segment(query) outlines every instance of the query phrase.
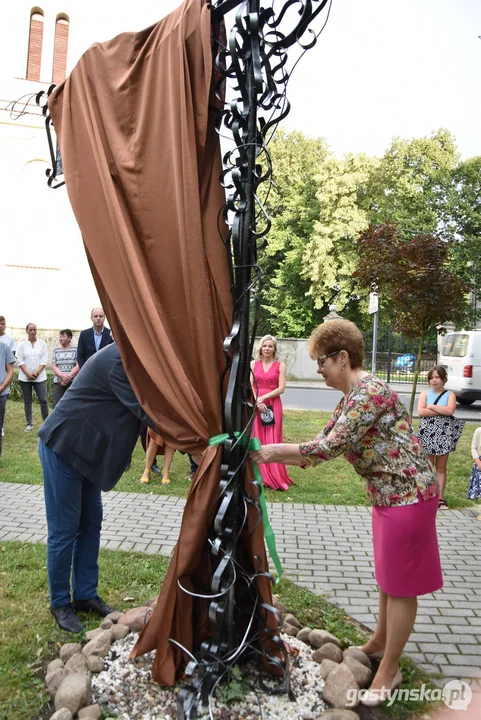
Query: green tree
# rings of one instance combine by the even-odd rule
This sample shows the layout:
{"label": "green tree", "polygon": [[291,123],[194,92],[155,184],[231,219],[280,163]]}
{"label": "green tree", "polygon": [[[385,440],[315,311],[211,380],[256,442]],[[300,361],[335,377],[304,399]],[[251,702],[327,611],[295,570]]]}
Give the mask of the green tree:
{"label": "green tree", "polygon": [[332,297],[335,290],[337,308],[342,310],[353,296],[353,285],[352,276],[358,264],[356,240],[360,232],[367,227],[369,220],[369,213],[365,206],[365,199],[371,176],[376,170],[378,161],[364,154],[348,155],[342,160],[332,157],[328,158],[320,169],[316,177],[317,191],[316,196],[319,207],[319,215],[314,227],[313,235],[308,244],[303,259],[302,275],[310,284],[308,294],[314,299],[314,308],[322,308]]}
{"label": "green tree", "polygon": [[358,241],[360,260],[359,266],[355,274],[361,286],[368,290],[375,284],[381,296],[385,296],[391,300],[394,309],[395,329],[406,337],[418,340],[418,351],[409,411],[412,418],[417,381],[424,342],[429,332],[444,322],[461,322],[466,315],[468,306],[467,295],[469,284],[449,269],[448,262],[452,241],[433,234],[423,234],[408,238],[395,223],[387,223],[376,227],[372,225],[360,235]]}
{"label": "green tree", "polygon": [[270,332],[286,336],[302,337],[311,331],[313,326],[321,321],[321,312],[316,308],[313,300],[308,294],[310,287],[309,280],[302,275],[304,257],[306,246],[312,235],[314,223],[319,218],[319,202],[316,196],[317,185],[314,178],[330,153],[323,139],[311,139],[298,132],[287,133],[279,131],[268,147],[273,167],[273,184],[266,205],[272,220],[272,227],[269,233],[267,247],[259,252],[259,264],[263,272],[263,285],[260,295],[262,311],[259,332]]}
{"label": "green tree", "polygon": [[[477,297],[481,297],[481,155],[459,163],[452,173],[452,183],[449,198],[449,203],[446,210],[445,221],[451,232],[454,239],[451,252],[451,267],[454,272],[470,282]],[[473,307],[471,320],[477,322],[476,309]]]}
{"label": "green tree", "polygon": [[449,198],[452,181],[452,173],[458,162],[459,156],[453,136],[446,129],[439,129],[429,137],[406,139],[395,138],[380,162],[376,173],[372,174],[365,200],[369,205],[371,223],[378,225],[388,222],[398,222],[402,232],[407,237],[424,233],[435,233],[441,231]]}

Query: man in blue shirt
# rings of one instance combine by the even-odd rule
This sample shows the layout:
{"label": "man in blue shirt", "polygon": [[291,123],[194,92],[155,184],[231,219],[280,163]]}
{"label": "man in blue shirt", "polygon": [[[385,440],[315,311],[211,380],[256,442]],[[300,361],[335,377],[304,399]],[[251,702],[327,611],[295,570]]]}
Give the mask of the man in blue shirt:
{"label": "man in blue shirt", "polygon": [[91,319],[93,324],[92,328],[81,331],[79,338],[77,350],[77,359],[80,369],[84,365],[87,360],[99,350],[113,342],[110,329],[104,326],[105,320],[105,314],[102,308],[94,308],[91,313]]}

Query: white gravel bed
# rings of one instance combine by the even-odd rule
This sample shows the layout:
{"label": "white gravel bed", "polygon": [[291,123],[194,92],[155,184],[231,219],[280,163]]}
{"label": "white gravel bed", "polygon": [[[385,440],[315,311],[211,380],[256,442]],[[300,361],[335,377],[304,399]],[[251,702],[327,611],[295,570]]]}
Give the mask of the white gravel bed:
{"label": "white gravel bed", "polygon": [[[107,669],[92,677],[92,702],[100,704],[104,711],[110,711],[122,720],[175,720],[177,716],[177,696],[184,683],[168,688],[163,687],[152,681],[151,668],[154,657],[153,651],[133,661],[128,657],[139,635],[130,633],[126,638],[114,643],[111,649],[115,654],[115,660],[110,660],[111,654],[106,658]],[[247,691],[244,700],[227,705],[217,699],[213,699],[210,716],[208,708],[199,708],[198,715],[200,720],[245,720],[315,720],[326,707],[321,694],[324,683],[320,675],[320,665],[311,659],[312,649],[294,637],[282,636],[285,642],[299,650],[291,676],[292,700],[285,694],[272,696],[262,692]]]}

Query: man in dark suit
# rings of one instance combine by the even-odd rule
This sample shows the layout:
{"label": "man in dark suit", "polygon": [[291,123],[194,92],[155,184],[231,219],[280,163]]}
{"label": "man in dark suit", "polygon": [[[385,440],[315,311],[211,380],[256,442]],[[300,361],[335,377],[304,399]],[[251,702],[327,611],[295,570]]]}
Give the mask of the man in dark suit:
{"label": "man in dark suit", "polygon": [[84,365],[87,360],[99,350],[113,342],[110,329],[104,326],[105,320],[105,314],[102,308],[94,308],[91,313],[91,319],[94,327],[81,331],[79,338],[77,350],[77,359],[80,369]]}
{"label": "man in dark suit", "polygon": [[[139,404],[127,378],[116,343],[108,346],[90,358],[69,389],[39,430],[39,453],[44,476],[44,490],[48,530],[47,565],[50,594],[50,609],[60,627],[71,632],[80,632],[84,627],[74,610],[92,611],[103,617],[113,610],[98,595],[98,560],[102,514],[101,491],[108,491],[117,483],[127,466],[138,438],[142,422],[155,429]],[[73,608],[70,593],[70,577],[72,573]]]}

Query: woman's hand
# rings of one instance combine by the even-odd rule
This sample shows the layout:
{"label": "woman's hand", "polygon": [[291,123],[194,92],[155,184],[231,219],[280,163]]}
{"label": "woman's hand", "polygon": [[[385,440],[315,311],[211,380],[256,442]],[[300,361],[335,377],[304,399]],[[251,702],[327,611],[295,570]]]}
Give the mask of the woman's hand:
{"label": "woman's hand", "polygon": [[275,446],[269,445],[264,445],[258,450],[250,453],[250,457],[254,462],[258,463],[267,463],[272,462],[271,458],[273,454],[272,449]]}
{"label": "woman's hand", "polygon": [[272,462],[303,467],[306,467],[309,461],[306,457],[302,456],[299,449],[299,445],[295,444],[272,444],[264,445],[258,450],[250,453],[251,459],[257,463],[272,463]]}
{"label": "woman's hand", "polygon": [[257,408],[259,412],[259,413],[263,413],[267,412],[267,406],[264,402],[260,402],[258,399],[257,404]]}

